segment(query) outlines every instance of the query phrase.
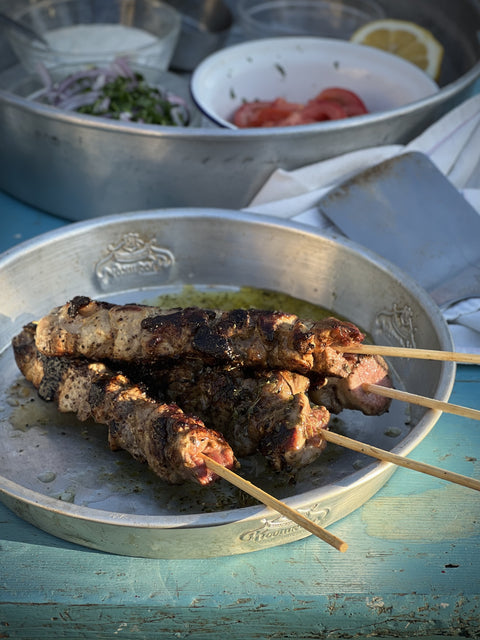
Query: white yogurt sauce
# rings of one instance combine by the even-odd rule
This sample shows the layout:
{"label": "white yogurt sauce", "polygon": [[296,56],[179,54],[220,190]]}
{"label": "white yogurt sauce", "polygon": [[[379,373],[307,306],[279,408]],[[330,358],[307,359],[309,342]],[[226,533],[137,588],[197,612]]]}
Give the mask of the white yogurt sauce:
{"label": "white yogurt sauce", "polygon": [[150,45],[154,45],[159,42],[157,38],[144,30],[119,24],[101,24],[83,25],[79,24],[50,31],[43,35],[53,50],[65,52],[72,55],[85,56],[90,58],[114,52],[119,54]]}

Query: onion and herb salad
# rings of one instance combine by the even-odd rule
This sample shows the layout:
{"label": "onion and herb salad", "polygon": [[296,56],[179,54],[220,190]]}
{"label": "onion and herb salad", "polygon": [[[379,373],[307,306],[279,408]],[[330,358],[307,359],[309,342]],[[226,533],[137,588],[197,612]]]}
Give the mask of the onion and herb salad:
{"label": "onion and herb salad", "polygon": [[58,82],[54,82],[48,70],[43,66],[38,70],[45,88],[36,94],[35,98],[61,109],[118,120],[160,125],[187,126],[190,121],[190,112],[184,99],[159,87],[149,85],[142,74],[131,69],[126,59],[118,58],[105,67],[91,67],[71,74]]}

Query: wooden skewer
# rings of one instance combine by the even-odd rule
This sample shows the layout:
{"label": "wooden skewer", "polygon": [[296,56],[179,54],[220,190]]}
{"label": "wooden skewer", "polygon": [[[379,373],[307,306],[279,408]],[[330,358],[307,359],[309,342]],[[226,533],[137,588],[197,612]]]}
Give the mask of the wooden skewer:
{"label": "wooden skewer", "polygon": [[480,420],[480,410],[478,410],[442,401],[411,393],[374,384],[364,383],[361,388],[368,392],[413,404],[415,404],[429,408],[434,409],[472,419]]}
{"label": "wooden skewer", "polygon": [[311,533],[329,544],[341,552],[345,552],[349,548],[347,544],[339,538],[286,504],[267,493],[235,473],[219,464],[204,454],[200,454],[209,468],[229,482],[252,496],[267,506],[285,516]]}
{"label": "wooden skewer", "polygon": [[431,465],[413,460],[367,444],[360,442],[330,431],[322,430],[322,437],[329,442],[336,444],[387,462],[423,473],[479,491],[480,491],[480,481],[472,478]]}
{"label": "wooden skewer", "polygon": [[380,355],[386,357],[400,357],[443,361],[451,361],[461,363],[476,364],[480,364],[480,354],[465,353],[435,350],[378,345],[364,344],[341,347],[341,351],[345,353],[354,353],[364,355]]}

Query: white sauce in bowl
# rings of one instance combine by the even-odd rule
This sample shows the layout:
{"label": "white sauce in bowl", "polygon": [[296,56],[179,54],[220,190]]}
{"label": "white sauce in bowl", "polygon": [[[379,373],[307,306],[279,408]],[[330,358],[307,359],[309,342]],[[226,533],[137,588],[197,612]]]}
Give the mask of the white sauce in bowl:
{"label": "white sauce in bowl", "polygon": [[155,45],[159,41],[156,37],[144,30],[119,24],[94,24],[90,25],[75,25],[61,28],[46,32],[44,36],[52,49],[59,52],[65,52],[71,55],[80,56],[84,55],[89,58],[113,52],[128,52],[143,47]]}

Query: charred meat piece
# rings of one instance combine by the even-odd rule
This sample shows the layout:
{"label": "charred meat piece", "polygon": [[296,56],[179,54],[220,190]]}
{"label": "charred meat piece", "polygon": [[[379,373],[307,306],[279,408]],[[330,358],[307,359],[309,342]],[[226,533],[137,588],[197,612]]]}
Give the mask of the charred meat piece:
{"label": "charred meat piece", "polygon": [[365,336],[351,323],[332,318],[316,322],[300,320],[296,315],[275,311],[247,310],[220,311],[192,308],[166,310],[138,304],[120,305],[93,301],[86,297],[78,296],[41,319],[38,324],[36,342],[38,349],[48,356],[83,356],[96,361],[105,360],[152,363],[167,358],[197,358],[208,364],[219,364],[268,369],[280,369],[305,373],[312,371],[331,376],[347,377],[357,357],[339,352],[345,346],[360,343]]}
{"label": "charred meat piece", "polygon": [[249,455],[259,450],[276,470],[304,467],[317,458],[326,446],[326,442],[321,436],[321,430],[327,427],[331,414],[323,407],[312,407],[306,393],[310,383],[308,377],[287,371],[246,371],[242,369],[206,366],[199,360],[178,364],[141,378],[153,380],[162,387],[168,399],[177,403],[186,411],[199,416],[208,425],[222,432],[229,442],[237,456]]}
{"label": "charred meat piece", "polygon": [[308,396],[304,393],[295,394],[286,404],[283,409],[278,410],[277,421],[274,413],[264,436],[258,446],[260,453],[278,470],[284,470],[301,468],[315,461],[327,445],[320,432],[327,427],[330,417],[328,410],[322,406],[311,406]]}
{"label": "charred meat piece", "polygon": [[199,419],[186,415],[176,404],[160,404],[149,397],[141,386],[132,384],[124,375],[113,372],[106,365],[77,358],[47,357],[39,353],[35,344],[35,324],[30,324],[12,341],[16,362],[23,375],[38,389],[39,396],[45,400],[55,402],[61,412],[73,412],[81,421],[89,419],[108,426],[109,443],[112,450],[124,449],[140,462],[146,462],[155,473],[167,482],[174,484],[189,480],[206,486],[218,477],[207,468],[200,454],[204,453],[227,468],[233,468],[236,462],[233,452],[221,434],[207,428]]}
{"label": "charred meat piece", "polygon": [[357,362],[353,365],[351,373],[346,378],[322,377],[313,377],[309,392],[310,398],[314,403],[326,406],[331,413],[338,414],[344,409],[358,410],[367,415],[380,415],[389,410],[391,400],[376,394],[367,392],[362,389],[362,384],[371,383],[391,388],[393,386],[385,360],[379,356],[367,356],[357,355]]}

